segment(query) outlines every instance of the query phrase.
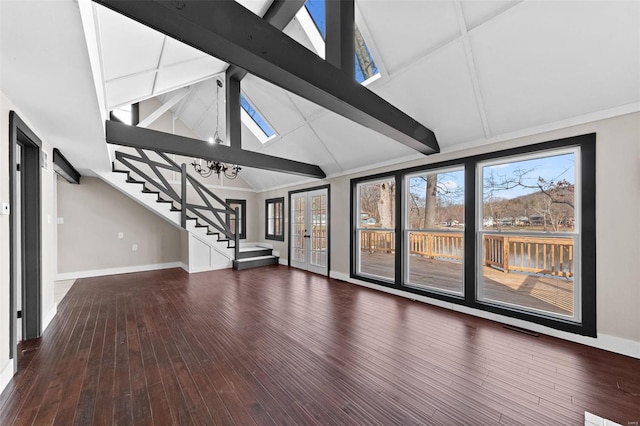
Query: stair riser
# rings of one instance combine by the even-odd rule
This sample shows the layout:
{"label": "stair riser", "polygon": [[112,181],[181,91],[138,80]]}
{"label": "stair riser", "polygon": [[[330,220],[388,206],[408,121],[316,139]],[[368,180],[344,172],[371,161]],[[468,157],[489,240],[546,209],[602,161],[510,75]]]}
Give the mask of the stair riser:
{"label": "stair riser", "polygon": [[243,270],[258,267],[264,266],[275,265],[279,263],[279,258],[277,257],[267,259],[259,259],[254,261],[250,261],[242,262],[233,261],[233,269],[239,270]]}
{"label": "stair riser", "polygon": [[250,251],[244,252],[240,251],[238,254],[238,259],[245,259],[254,257],[267,256],[272,255],[272,249],[267,249],[265,248],[264,250],[254,251]]}

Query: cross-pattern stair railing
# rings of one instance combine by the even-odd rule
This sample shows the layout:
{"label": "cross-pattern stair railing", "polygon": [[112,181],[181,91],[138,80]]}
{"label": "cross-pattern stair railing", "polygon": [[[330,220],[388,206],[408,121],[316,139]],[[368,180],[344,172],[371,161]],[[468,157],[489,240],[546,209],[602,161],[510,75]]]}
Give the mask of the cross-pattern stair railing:
{"label": "cross-pattern stair railing", "polygon": [[[179,206],[181,213],[181,227],[187,228],[188,213],[195,215],[197,220],[205,223],[215,233],[224,238],[218,240],[234,241],[234,258],[238,259],[239,243],[239,233],[230,228],[229,223],[239,223],[230,219],[239,217],[239,211],[234,209],[195,178],[187,173],[187,167],[184,163],[180,165],[173,160],[165,153],[134,148],[137,155],[129,152],[117,151],[115,156],[118,161],[136,175],[165,196],[169,198],[168,202],[175,203]],[[180,184],[179,193],[171,184],[166,174],[170,172],[180,174]],[[194,189],[189,192],[189,186]]]}

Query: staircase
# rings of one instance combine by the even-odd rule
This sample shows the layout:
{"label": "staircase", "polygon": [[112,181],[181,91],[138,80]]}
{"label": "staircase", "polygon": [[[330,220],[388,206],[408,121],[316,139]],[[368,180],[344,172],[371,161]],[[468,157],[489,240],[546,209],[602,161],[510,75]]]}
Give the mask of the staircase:
{"label": "staircase", "polygon": [[241,246],[237,255],[237,259],[233,260],[233,269],[240,270],[263,266],[273,265],[279,263],[279,257],[273,255],[271,248],[256,246],[249,246],[243,247]]}
{"label": "staircase", "polygon": [[[100,178],[178,228],[189,231],[189,248],[209,247],[212,261],[215,265],[209,268],[188,270],[192,272],[230,267],[239,270],[268,265],[278,264],[279,257],[273,255],[271,248],[261,247],[254,244],[240,244],[238,236],[229,228],[227,217],[232,217],[238,213],[193,177],[186,173],[186,165],[179,165],[164,154],[147,150],[135,149],[137,156],[131,153],[118,151],[110,173],[106,172],[97,173]],[[176,191],[162,173],[167,171],[181,173],[181,188]],[[195,191],[196,195],[188,194],[187,181],[190,185],[189,189]]]}

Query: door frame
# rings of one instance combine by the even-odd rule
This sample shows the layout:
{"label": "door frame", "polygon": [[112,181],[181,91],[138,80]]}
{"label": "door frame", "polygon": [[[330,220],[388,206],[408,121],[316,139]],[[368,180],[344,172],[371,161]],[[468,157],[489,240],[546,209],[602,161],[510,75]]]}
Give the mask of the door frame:
{"label": "door frame", "polygon": [[327,276],[330,276],[331,266],[331,185],[329,184],[296,190],[288,191],[288,209],[287,213],[288,221],[288,266],[291,267],[291,247],[292,225],[291,217],[292,195],[295,194],[325,189],[327,190],[327,214],[326,221],[329,232],[327,232]]}
{"label": "door frame", "polygon": [[[17,286],[22,285],[22,340],[37,338],[41,336],[41,299],[42,295],[41,280],[41,180],[42,142],[36,135],[14,111],[9,111],[9,166],[10,202],[11,206],[10,219],[10,356],[13,360],[15,373],[18,367],[17,346]],[[21,166],[21,195],[20,222],[14,212],[17,200],[16,187],[16,168],[17,164],[16,153],[18,144],[21,145],[22,153]],[[17,243],[16,232],[20,224],[21,252],[22,283],[16,283],[17,267]]]}

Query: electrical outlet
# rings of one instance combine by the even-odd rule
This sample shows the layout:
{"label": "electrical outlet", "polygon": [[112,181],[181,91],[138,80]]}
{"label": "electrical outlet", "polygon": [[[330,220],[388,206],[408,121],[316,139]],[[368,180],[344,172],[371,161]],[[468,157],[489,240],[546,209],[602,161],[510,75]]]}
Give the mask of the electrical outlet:
{"label": "electrical outlet", "polygon": [[136,251],[138,250],[138,246],[137,244],[133,244],[132,247],[132,251]]}
{"label": "electrical outlet", "polygon": [[64,219],[62,217],[58,217],[60,218],[57,218],[57,224],[60,224],[58,225],[64,224]]}
{"label": "electrical outlet", "polygon": [[124,236],[123,232],[119,232],[118,234],[118,238],[121,239],[125,238],[124,237]]}

